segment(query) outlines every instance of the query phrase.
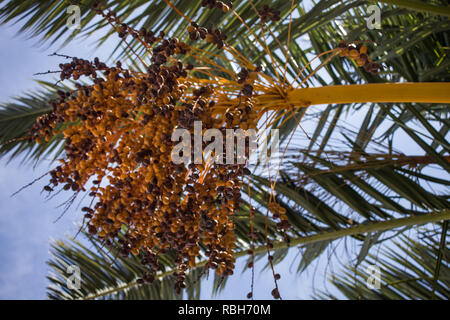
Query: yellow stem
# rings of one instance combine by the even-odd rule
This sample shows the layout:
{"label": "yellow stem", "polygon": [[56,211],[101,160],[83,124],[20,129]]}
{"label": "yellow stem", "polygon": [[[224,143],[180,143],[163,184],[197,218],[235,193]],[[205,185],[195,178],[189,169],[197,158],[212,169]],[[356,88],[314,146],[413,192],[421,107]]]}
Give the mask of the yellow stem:
{"label": "yellow stem", "polygon": [[423,82],[419,83],[383,83],[355,85],[343,85],[296,89],[289,91],[286,99],[293,105],[297,105],[302,103],[306,103],[310,105],[325,104],[368,103],[366,102],[393,103],[450,103],[450,82],[436,82],[430,83]]}

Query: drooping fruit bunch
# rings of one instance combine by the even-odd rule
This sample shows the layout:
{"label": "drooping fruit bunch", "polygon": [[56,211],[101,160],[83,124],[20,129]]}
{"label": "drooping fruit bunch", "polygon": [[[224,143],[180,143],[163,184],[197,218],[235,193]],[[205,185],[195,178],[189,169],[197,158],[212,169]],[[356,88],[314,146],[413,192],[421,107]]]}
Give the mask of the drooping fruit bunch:
{"label": "drooping fruit bunch", "polygon": [[[201,121],[203,130],[214,128],[221,130],[238,127],[255,128],[257,122],[247,81],[241,103],[219,115],[212,115],[218,96],[215,87],[203,85],[189,75],[192,66],[183,64],[179,59],[190,50],[186,43],[145,31],[140,32],[144,40],[153,45],[151,60],[146,73],[133,72],[122,67],[119,61],[113,68],[98,60],[90,61],[74,58],[69,63],[61,64],[61,79],[79,79],[82,75],[92,78],[93,85],[78,84],[75,92],[58,92],[59,100],[52,103],[53,111],[38,119],[31,131],[32,138],[39,142],[61,132],[65,136],[65,156],[58,167],[52,171],[50,184],[44,188],[50,192],[59,186],[78,193],[86,190],[88,183],[93,182],[88,194],[92,197],[92,206],[83,208],[89,233],[100,237],[109,243],[117,238],[123,227],[127,231],[121,241],[121,256],[142,255],[142,263],[149,266],[149,273],[143,278],[151,282],[154,272],[159,270],[158,255],[170,250],[175,252],[178,278],[176,288],[178,292],[183,288],[186,269],[194,266],[202,244],[209,259],[206,267],[214,269],[221,275],[232,275],[235,261],[233,254],[235,244],[233,215],[239,208],[243,175],[250,173],[242,164],[217,164],[213,162],[175,164],[172,160],[172,149],[176,143],[170,138],[176,128],[186,129],[193,134],[195,121]],[[119,24],[119,35],[123,37],[131,31],[125,24]],[[115,19],[113,14],[105,17]],[[218,156],[212,152],[211,158]]]}
{"label": "drooping fruit bunch", "polygon": [[378,63],[371,61],[367,53],[368,47],[362,43],[347,43],[344,41],[339,42],[339,53],[340,57],[347,57],[355,61],[359,67],[364,67],[364,69],[372,74],[376,74],[382,66]]}

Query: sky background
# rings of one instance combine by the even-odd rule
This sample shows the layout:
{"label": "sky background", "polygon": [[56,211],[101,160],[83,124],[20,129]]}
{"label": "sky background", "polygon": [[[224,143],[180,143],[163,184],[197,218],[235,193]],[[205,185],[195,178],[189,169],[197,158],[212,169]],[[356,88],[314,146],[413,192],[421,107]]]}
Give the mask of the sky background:
{"label": "sky background", "polygon": [[[46,277],[49,271],[45,263],[50,258],[49,251],[52,239],[60,239],[68,235],[74,235],[81,220],[81,214],[74,205],[58,222],[54,222],[63,211],[56,207],[69,197],[69,194],[63,194],[47,202],[41,191],[48,178],[44,178],[12,198],[11,194],[52,168],[51,160],[43,160],[36,168],[29,164],[21,164],[20,157],[8,163],[6,158],[1,158],[0,163],[0,299],[45,299],[47,282]],[[33,77],[34,73],[56,70],[58,65],[64,59],[48,55],[58,49],[58,45],[49,48],[36,45],[37,38],[29,39],[23,35],[17,35],[18,26],[2,25],[0,31],[0,103],[11,101],[13,97],[38,87],[34,80],[51,78],[47,77]],[[286,299],[302,299],[311,297],[313,281],[318,289],[325,289],[325,272],[336,271],[335,266],[328,264],[327,254],[323,255],[320,260],[300,276],[295,273],[300,259],[297,249],[292,249],[284,261],[275,268],[282,276],[279,283],[282,296]],[[96,55],[105,61],[117,42],[114,37],[98,50],[95,49],[94,40],[90,38],[73,42],[57,52],[93,60]],[[229,280],[226,289],[215,298],[221,299],[244,299],[250,288],[250,272],[242,274],[243,260],[237,262],[235,273]],[[256,265],[255,299],[272,299],[270,292],[273,287],[273,279],[270,272],[258,272],[265,266],[265,259]],[[423,153],[416,145],[401,134],[396,142],[404,146],[402,150],[410,154],[419,154]],[[206,281],[203,285],[202,298],[209,299],[212,281]],[[346,258],[343,241],[336,251],[344,262]]]}
{"label": "sky background", "polygon": [[[51,162],[47,160],[42,161],[40,165],[34,168],[29,163],[22,165],[20,157],[8,163],[7,158],[1,158],[0,163],[0,299],[42,299],[46,297],[45,293],[47,269],[45,262],[49,257],[49,244],[51,240],[61,238],[65,235],[74,234],[75,229],[74,222],[78,221],[76,212],[70,212],[57,223],[52,223],[62,211],[55,208],[61,202],[53,201],[46,202],[44,197],[41,193],[45,180],[35,184],[12,198],[11,194],[51,169]],[[34,73],[46,71],[50,69],[54,70],[60,62],[57,58],[47,56],[55,50],[36,46],[37,39],[28,39],[23,35],[16,35],[18,27],[1,25],[0,30],[0,60],[5,62],[0,72],[0,101],[4,103],[12,100],[11,98],[38,87],[34,80],[42,78],[32,77]],[[89,52],[89,46],[80,44],[67,47],[67,51],[82,49],[83,55]]]}

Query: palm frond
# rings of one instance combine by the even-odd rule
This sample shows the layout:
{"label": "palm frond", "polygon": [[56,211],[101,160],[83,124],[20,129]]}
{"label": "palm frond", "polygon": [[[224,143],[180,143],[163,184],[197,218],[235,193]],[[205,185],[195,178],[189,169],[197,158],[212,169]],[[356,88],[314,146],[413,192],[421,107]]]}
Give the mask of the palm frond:
{"label": "palm frond", "polygon": [[28,139],[29,135],[29,130],[39,116],[51,111],[50,101],[56,98],[56,92],[55,87],[48,83],[41,82],[42,89],[36,92],[32,92],[16,99],[9,103],[0,104],[0,156],[8,156],[10,161],[19,155],[24,154],[23,161],[33,160],[37,161],[51,154],[53,160],[60,155],[63,150],[63,137],[58,135],[54,137],[48,142],[38,145]]}
{"label": "palm frond", "polygon": [[[170,253],[160,256],[160,270],[155,276],[156,280],[150,286],[138,284],[137,279],[143,276],[147,269],[140,264],[139,257],[118,257],[117,244],[105,247],[97,239],[87,238],[90,248],[80,242],[73,240],[56,242],[52,249],[53,257],[48,263],[55,274],[48,277],[51,284],[48,289],[50,298],[55,299],[174,299],[183,297],[172,292],[176,278],[174,278],[175,268],[173,257]],[[390,230],[400,227],[436,222],[442,219],[446,220],[450,219],[450,212],[447,210],[440,213],[432,213],[424,216],[399,219],[338,230],[330,230],[306,237],[298,237],[287,243],[283,241],[273,241],[273,264],[278,264],[287,256],[288,250],[301,244],[306,245],[307,251],[299,267],[299,271],[303,271],[325,248],[328,242],[347,236],[354,236],[369,232],[376,232]],[[202,268],[208,260],[204,259],[198,261],[194,269],[188,273],[186,281],[188,285],[186,292],[188,298],[198,297],[200,288],[200,278],[205,275]],[[68,285],[68,281],[73,281],[73,276],[69,271],[68,267],[76,267],[80,272],[80,288],[72,288]],[[216,276],[213,285],[213,294],[218,292],[227,284],[224,279]],[[266,243],[254,248],[256,259],[262,258],[266,253]],[[246,244],[235,253],[236,258],[248,256]],[[318,252],[317,245],[321,248]]]}
{"label": "palm frond", "polygon": [[[343,272],[333,277],[329,280],[337,290],[348,299],[381,299],[385,300],[414,299],[439,299],[448,300],[450,296],[450,252],[447,246],[440,247],[438,239],[426,235],[423,239],[415,239],[408,237],[402,237],[401,240],[396,241],[395,248],[385,247],[379,257],[373,255],[362,265],[356,268],[348,266]],[[368,287],[367,282],[372,275],[368,266],[377,266],[380,270],[380,287],[372,289]],[[434,268],[440,251],[443,255],[439,277],[434,283]],[[325,292],[317,293],[316,298],[336,299],[336,295]]]}
{"label": "palm frond", "polygon": [[[174,264],[170,256],[161,257],[160,262],[162,268],[161,275],[158,275],[152,284],[138,284],[137,280],[146,273],[146,269],[137,257],[121,257],[114,246],[106,246],[97,240],[84,235],[82,241],[71,239],[55,242],[52,246],[51,252],[53,257],[47,262],[52,272],[48,278],[50,284],[47,290],[49,299],[153,299],[179,299],[184,297],[175,293],[174,286],[176,279],[173,275]],[[200,293],[200,278],[204,269],[198,268],[189,273],[186,279],[187,289],[184,298],[193,299],[198,298]],[[72,279],[72,274],[68,272],[68,266],[77,266],[80,271],[80,290],[72,289],[66,283]]]}

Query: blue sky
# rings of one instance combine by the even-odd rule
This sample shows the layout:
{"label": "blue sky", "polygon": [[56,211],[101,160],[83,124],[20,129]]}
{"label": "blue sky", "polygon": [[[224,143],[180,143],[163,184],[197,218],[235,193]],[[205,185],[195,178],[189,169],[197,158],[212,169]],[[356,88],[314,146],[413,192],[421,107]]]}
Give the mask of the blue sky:
{"label": "blue sky", "polygon": [[[41,193],[45,180],[37,183],[11,198],[11,194],[51,169],[51,162],[45,159],[35,168],[30,165],[20,165],[20,157],[7,164],[6,158],[1,158],[0,163],[0,299],[40,299],[45,298],[45,293],[47,269],[45,263],[49,256],[48,253],[50,240],[76,233],[74,223],[79,222],[80,215],[73,210],[56,223],[52,223],[62,211],[56,208],[64,199],[63,197],[47,202]],[[38,87],[34,80],[40,80],[44,77],[33,77],[34,73],[56,69],[61,59],[47,56],[55,51],[55,48],[37,47],[37,39],[28,39],[23,35],[16,35],[18,27],[1,25],[0,30],[0,61],[3,61],[0,73],[0,99],[2,103],[13,100],[11,98]],[[86,41],[67,46],[62,52],[78,52],[84,56],[91,56],[93,49]]]}

